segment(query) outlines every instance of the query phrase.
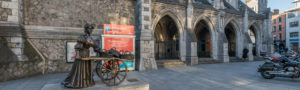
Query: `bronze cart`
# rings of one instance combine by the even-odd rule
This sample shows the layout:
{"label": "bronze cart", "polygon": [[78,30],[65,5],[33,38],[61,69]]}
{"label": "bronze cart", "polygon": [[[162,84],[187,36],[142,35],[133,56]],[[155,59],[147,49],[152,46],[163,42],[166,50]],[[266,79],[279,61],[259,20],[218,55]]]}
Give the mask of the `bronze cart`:
{"label": "bronze cart", "polygon": [[115,86],[119,85],[126,79],[128,71],[127,66],[125,63],[125,61],[131,61],[133,60],[124,59],[113,57],[105,58],[107,57],[91,57],[87,58],[81,58],[81,60],[96,60],[97,62],[96,68],[96,72],[98,76],[102,81],[104,83],[109,86]]}

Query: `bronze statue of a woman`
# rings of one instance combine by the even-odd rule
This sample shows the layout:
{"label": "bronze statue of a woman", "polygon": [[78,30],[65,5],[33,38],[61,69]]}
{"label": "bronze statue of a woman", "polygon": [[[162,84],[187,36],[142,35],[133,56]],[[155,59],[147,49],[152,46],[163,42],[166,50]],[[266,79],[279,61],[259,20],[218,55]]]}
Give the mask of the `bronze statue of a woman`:
{"label": "bronze statue of a woman", "polygon": [[88,61],[80,60],[81,58],[85,58],[90,56],[89,53],[90,52],[88,48],[93,47],[95,52],[99,52],[100,50],[100,49],[94,41],[90,35],[91,35],[95,26],[94,24],[86,24],[84,28],[84,30],[85,34],[78,37],[77,42],[77,43],[75,46],[76,54],[75,61],[73,64],[71,71],[67,77],[62,83],[65,87],[70,88],[84,88],[92,86],[95,84],[93,77],[93,69],[92,65],[93,65],[92,61]]}

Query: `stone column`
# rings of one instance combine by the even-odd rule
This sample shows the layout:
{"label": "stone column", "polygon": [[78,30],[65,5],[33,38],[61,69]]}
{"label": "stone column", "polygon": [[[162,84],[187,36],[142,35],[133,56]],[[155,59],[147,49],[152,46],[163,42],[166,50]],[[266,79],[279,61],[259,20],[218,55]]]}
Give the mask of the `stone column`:
{"label": "stone column", "polygon": [[[224,24],[224,12],[221,10],[218,13],[217,17],[217,21],[215,22],[217,26],[217,30],[216,35],[217,43],[216,43],[218,47],[217,54],[217,59],[224,62],[229,62],[228,49],[228,41],[227,41],[225,33],[223,27],[225,27]],[[215,0],[214,3],[214,8],[218,9],[225,9],[224,3],[223,0]]]}
{"label": "stone column", "polygon": [[153,70],[157,69],[157,67],[154,55],[155,54],[154,49],[154,45],[153,30],[151,26],[151,0],[138,0],[137,3],[137,7],[138,11],[137,15],[138,19],[137,25],[136,36],[136,53],[137,57],[136,58],[137,60],[136,65],[138,70],[140,71],[149,70]]}
{"label": "stone column", "polygon": [[8,46],[14,54],[16,54],[18,61],[27,61],[27,59],[23,52],[24,47],[24,43],[25,39],[23,37],[23,28],[22,21],[23,13],[22,15],[23,9],[23,0],[3,0],[1,1],[0,2],[0,9],[2,9],[3,13],[5,13],[0,16],[0,37],[6,38],[6,43],[7,41]]}
{"label": "stone column", "polygon": [[2,1],[0,8],[5,9],[4,13],[7,13],[5,14],[4,14],[1,16],[2,20],[0,21],[3,21],[13,23],[18,23],[20,22],[19,18],[21,13],[20,11],[22,6],[21,7],[22,1],[23,0],[4,0],[0,1],[1,3]]}
{"label": "stone column", "polygon": [[186,60],[187,64],[191,65],[195,65],[198,64],[197,49],[197,42],[196,38],[192,35],[190,34],[194,34],[193,29],[193,4],[192,0],[188,0],[187,11],[186,15],[187,15],[186,19],[186,23],[187,27],[185,28],[188,30],[184,30],[185,34],[184,37],[185,35],[186,41],[185,39],[186,43]]}
{"label": "stone column", "polygon": [[[271,16],[272,18],[271,14],[263,14],[267,16],[267,19],[264,19],[263,30],[264,30],[262,34],[263,34],[264,38],[263,42],[263,46],[262,49],[266,49],[267,55],[270,55],[274,53],[273,48],[274,48],[273,45],[273,39],[271,33],[272,35],[271,31],[272,32],[271,24],[270,20],[271,22]],[[270,10],[268,9],[269,12],[266,13],[270,13]]]}
{"label": "stone column", "polygon": [[252,49],[253,45],[251,44],[252,43],[248,44],[248,48],[249,46],[248,51],[249,49],[248,56],[248,60],[250,61],[254,61],[254,57],[252,52],[253,48]]}
{"label": "stone column", "polygon": [[25,39],[21,37],[23,36],[12,36],[10,37],[6,37],[8,42],[8,46],[11,50],[12,52],[13,50],[14,54],[16,54],[19,61],[26,61],[28,60],[26,56],[24,54],[24,45]]}
{"label": "stone column", "polygon": [[271,29],[272,26],[270,20],[271,22],[272,15],[270,14],[271,12],[270,9],[267,10],[269,14],[264,14],[269,16],[268,17],[265,21],[267,24],[265,27],[268,29],[264,29],[268,31],[268,34],[267,32],[269,39],[268,38],[269,45],[268,43],[269,55],[270,55],[274,53],[274,47],[273,42],[272,38],[273,40],[272,36],[273,38],[271,31],[272,33],[272,27]]}
{"label": "stone column", "polygon": [[[246,7],[245,10],[243,20],[243,27],[242,34],[243,32],[242,38],[244,39],[241,39],[245,42],[244,43],[242,51],[244,48],[244,47],[248,48],[249,52],[248,53],[248,59],[249,61],[253,61],[253,56],[252,49],[253,47],[250,35],[248,33],[249,27],[249,23],[247,22],[249,22],[248,18],[249,20],[248,15],[248,10]],[[243,50],[242,53],[243,55]]]}
{"label": "stone column", "polygon": [[[258,34],[257,32],[258,36],[256,40],[258,40],[256,44],[256,48],[257,46],[256,51],[256,55],[259,57],[261,57],[260,51],[262,48],[262,39],[263,41],[262,36],[262,32],[263,34],[262,29],[262,24],[259,24],[259,30],[258,28],[259,32]],[[258,22],[261,23],[261,22],[262,21]],[[272,46],[273,46],[273,45],[272,44]]]}
{"label": "stone column", "polygon": [[212,32],[214,34],[211,34],[212,36],[211,35],[212,39],[212,46],[211,51],[212,49],[212,54],[211,58],[214,60],[219,60],[218,55],[219,48],[218,45],[218,41],[219,39],[218,38],[219,34],[218,31],[219,33],[218,29],[219,31],[217,24],[218,26],[219,21],[218,23],[218,14],[216,11],[212,17],[211,16],[211,21],[213,25],[216,25],[211,27],[213,27]]}
{"label": "stone column", "polygon": [[224,31],[225,26],[224,25],[224,13],[223,11],[219,11],[217,18],[217,23],[218,21],[217,27],[218,33],[217,37],[218,39],[217,43],[218,41],[217,45],[218,43],[218,59],[224,62],[229,62],[228,47],[228,43],[227,38]]}

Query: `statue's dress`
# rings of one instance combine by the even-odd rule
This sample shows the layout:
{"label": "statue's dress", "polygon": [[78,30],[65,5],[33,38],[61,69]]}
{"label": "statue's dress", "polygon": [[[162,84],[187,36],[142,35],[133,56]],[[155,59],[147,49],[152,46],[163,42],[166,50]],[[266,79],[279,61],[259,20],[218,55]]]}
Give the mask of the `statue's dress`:
{"label": "statue's dress", "polygon": [[[73,64],[71,71],[67,77],[63,82],[62,84],[66,87],[69,88],[84,88],[92,86],[95,84],[93,77],[93,65],[92,61],[84,61],[79,59],[75,59],[75,61]],[[74,50],[79,51],[79,56],[82,58],[89,57],[89,48],[92,47],[93,47],[95,51],[99,49],[94,43],[93,45],[93,41],[91,37],[87,35],[83,35],[78,38],[77,43]]]}

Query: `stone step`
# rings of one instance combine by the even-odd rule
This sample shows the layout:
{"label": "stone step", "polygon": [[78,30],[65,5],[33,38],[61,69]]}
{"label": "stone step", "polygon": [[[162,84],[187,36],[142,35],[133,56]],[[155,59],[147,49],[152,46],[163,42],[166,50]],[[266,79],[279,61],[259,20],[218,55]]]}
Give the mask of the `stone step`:
{"label": "stone step", "polygon": [[262,57],[255,56],[254,59],[254,61],[263,61],[265,59]]}
{"label": "stone step", "polygon": [[167,61],[157,61],[157,64],[163,64],[167,65],[168,63],[168,65],[173,64],[186,64],[183,62],[178,60],[174,61],[169,60]]}
{"label": "stone step", "polygon": [[215,61],[198,61],[198,64],[212,64],[219,63],[223,63],[223,61],[219,61],[213,60]]}
{"label": "stone step", "polygon": [[211,58],[199,58],[198,60],[198,64],[211,64],[218,63],[222,63],[224,61],[220,61],[214,60]]}
{"label": "stone step", "polygon": [[162,60],[160,61],[156,61],[157,63],[158,68],[171,68],[178,67],[187,66],[185,63],[179,60]]}
{"label": "stone step", "polygon": [[210,58],[198,58],[199,61],[212,61],[214,59]]}
{"label": "stone step", "polygon": [[181,67],[188,66],[185,64],[179,64],[177,65],[158,65],[158,68],[172,68]]}
{"label": "stone step", "polygon": [[230,62],[244,62],[244,60],[236,57],[231,57],[229,58]]}
{"label": "stone step", "polygon": [[184,63],[180,63],[168,64],[160,63],[158,63],[156,64],[161,66],[164,65],[164,66],[171,65],[187,65]]}

